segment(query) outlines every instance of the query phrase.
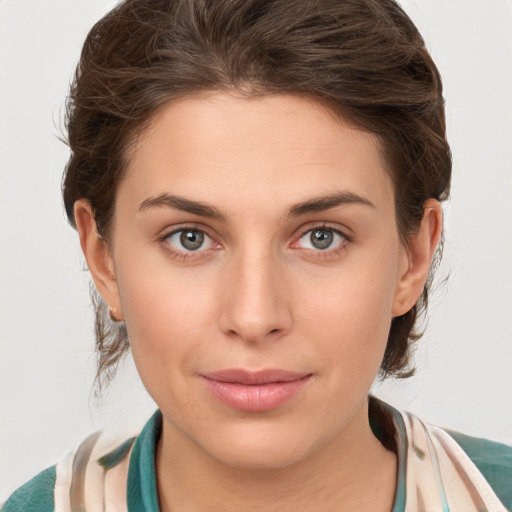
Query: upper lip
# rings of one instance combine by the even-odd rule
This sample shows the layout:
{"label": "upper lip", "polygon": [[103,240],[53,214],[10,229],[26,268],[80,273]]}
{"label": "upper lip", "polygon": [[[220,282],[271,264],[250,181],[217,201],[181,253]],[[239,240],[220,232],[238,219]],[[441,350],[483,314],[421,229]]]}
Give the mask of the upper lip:
{"label": "upper lip", "polygon": [[279,382],[289,382],[301,379],[311,375],[311,373],[305,372],[295,372],[282,369],[266,369],[255,371],[234,368],[236,369],[226,369],[202,374],[203,377],[214,381],[228,383],[236,383],[244,385],[260,385]]}

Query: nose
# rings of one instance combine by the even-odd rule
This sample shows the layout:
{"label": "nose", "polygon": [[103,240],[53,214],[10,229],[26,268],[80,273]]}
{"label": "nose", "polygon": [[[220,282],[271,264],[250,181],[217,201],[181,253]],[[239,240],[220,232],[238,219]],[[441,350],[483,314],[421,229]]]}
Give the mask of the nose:
{"label": "nose", "polygon": [[222,309],[220,317],[220,329],[228,335],[250,343],[256,343],[271,339],[276,340],[290,331],[292,322],[290,289],[287,289],[285,275],[277,257],[263,253],[257,255],[253,254],[240,254],[231,261],[229,270],[226,274],[222,289]]}

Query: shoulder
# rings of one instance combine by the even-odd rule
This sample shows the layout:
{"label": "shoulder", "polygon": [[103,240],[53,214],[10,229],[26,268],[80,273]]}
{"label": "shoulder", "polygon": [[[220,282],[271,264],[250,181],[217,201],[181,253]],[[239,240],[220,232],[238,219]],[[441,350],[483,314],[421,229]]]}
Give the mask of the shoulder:
{"label": "shoulder", "polygon": [[[394,428],[386,428],[394,434],[398,462],[397,507],[393,510],[441,510],[466,511],[487,510],[494,512],[512,511],[512,447],[503,444],[458,433],[425,423],[415,415],[397,410],[388,404],[376,400],[372,397],[370,404],[374,411],[379,408],[386,413],[392,421]],[[386,424],[380,420],[379,426],[385,430]]]}
{"label": "shoulder", "polygon": [[505,444],[492,441],[486,439],[473,437],[457,432],[445,429],[445,430],[463,450],[482,474],[499,498],[508,509],[512,510],[512,447]]}
{"label": "shoulder", "polygon": [[[457,504],[466,503],[466,508],[470,501],[475,505],[477,510],[512,511],[512,447],[496,442],[481,438],[477,438],[431,425],[423,425],[429,443],[436,474],[442,483],[448,501]],[[413,435],[420,429],[413,429]],[[413,423],[420,422],[414,417]]]}
{"label": "shoulder", "polygon": [[[88,510],[86,504],[96,511],[98,504],[103,502],[105,495],[114,503],[124,503],[129,456],[135,438],[113,440],[96,432],[83,441],[76,450],[68,453],[55,465],[43,471],[15,491],[0,508],[0,512],[48,512],[56,510]],[[87,496],[84,490],[87,482]]]}
{"label": "shoulder", "polygon": [[97,432],[89,436],[74,450],[65,455],[56,465],[44,470],[14,492],[2,506],[0,502],[0,512],[48,512],[56,510],[103,510],[105,502],[116,510],[158,510],[157,502],[156,479],[154,472],[154,464],[155,450],[160,433],[162,418],[158,410],[144,427],[142,431],[129,436],[102,432]]}
{"label": "shoulder", "polygon": [[56,478],[56,466],[53,466],[43,471],[15,491],[10,497],[4,505],[0,507],[0,512],[50,512],[54,510],[54,490]]}

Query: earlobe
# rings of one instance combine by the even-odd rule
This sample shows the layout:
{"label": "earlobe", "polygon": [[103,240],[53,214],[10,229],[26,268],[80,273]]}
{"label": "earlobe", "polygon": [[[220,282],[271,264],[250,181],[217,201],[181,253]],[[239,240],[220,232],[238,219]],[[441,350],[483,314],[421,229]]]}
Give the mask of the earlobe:
{"label": "earlobe", "polygon": [[91,204],[87,201],[82,199],[77,201],[74,206],[74,216],[80,240],[80,244],[88,266],[97,289],[102,297],[109,306],[111,311],[115,311],[115,319],[119,321],[123,320],[122,312],[112,255],[108,243],[99,235]]}
{"label": "earlobe", "polygon": [[440,204],[437,200],[430,198],[423,204],[423,217],[418,230],[412,235],[407,243],[405,254],[406,261],[400,275],[394,299],[392,315],[396,317],[405,314],[415,305],[423,290],[435,252],[441,237],[442,229],[442,209]]}

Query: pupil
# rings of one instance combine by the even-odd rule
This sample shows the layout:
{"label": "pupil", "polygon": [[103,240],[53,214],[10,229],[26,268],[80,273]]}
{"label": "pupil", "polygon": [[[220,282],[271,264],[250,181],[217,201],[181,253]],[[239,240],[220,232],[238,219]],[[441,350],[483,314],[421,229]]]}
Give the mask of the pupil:
{"label": "pupil", "polygon": [[204,235],[199,231],[189,230],[191,231],[183,231],[180,236],[180,241],[182,246],[189,250],[195,250],[199,249],[202,245],[204,240]]}
{"label": "pupil", "polygon": [[323,230],[314,230],[311,234],[310,238],[313,246],[318,249],[326,249],[332,244],[333,240],[333,234],[331,231]]}

